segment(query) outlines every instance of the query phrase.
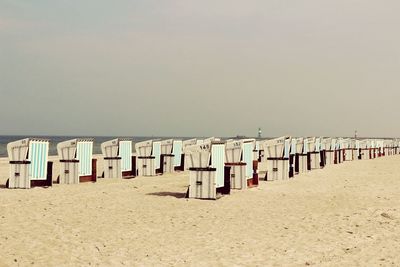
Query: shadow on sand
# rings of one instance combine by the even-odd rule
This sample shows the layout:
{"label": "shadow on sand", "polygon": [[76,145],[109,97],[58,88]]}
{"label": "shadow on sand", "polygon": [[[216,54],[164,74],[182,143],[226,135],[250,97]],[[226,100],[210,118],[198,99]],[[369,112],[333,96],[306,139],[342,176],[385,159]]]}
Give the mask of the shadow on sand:
{"label": "shadow on sand", "polygon": [[149,193],[145,195],[158,196],[165,197],[169,196],[177,198],[185,198],[186,196],[186,192],[182,193],[183,192],[156,192],[152,193]]}

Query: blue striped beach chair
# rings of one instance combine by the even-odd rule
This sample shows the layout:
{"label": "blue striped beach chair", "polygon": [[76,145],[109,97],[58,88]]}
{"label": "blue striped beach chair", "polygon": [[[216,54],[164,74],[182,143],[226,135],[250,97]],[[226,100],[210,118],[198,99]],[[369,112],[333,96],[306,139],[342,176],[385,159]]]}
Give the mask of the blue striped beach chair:
{"label": "blue striped beach chair", "polygon": [[104,158],[104,178],[131,178],[136,176],[136,158],[132,156],[132,140],[127,138],[117,138],[112,140],[105,142],[101,145],[102,151]]}
{"label": "blue striped beach chair", "polygon": [[74,139],[62,142],[57,145],[57,149],[60,160],[61,167],[60,170],[60,175],[58,181],[62,184],[74,184],[82,182],[96,182],[97,177],[96,168],[96,161],[93,157],[93,143],[94,139],[90,138],[82,138],[80,139]]}
{"label": "blue striped beach chair", "polygon": [[10,167],[10,176],[6,186],[9,188],[29,188],[37,186],[52,186],[52,162],[48,162],[49,140],[38,138],[28,138],[18,141],[12,142],[7,145]]}

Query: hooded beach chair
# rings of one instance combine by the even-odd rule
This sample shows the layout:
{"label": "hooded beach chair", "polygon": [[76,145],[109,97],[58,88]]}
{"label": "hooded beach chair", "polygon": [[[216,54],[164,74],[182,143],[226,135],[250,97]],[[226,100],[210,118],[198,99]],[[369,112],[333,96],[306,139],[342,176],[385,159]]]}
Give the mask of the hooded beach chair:
{"label": "hooded beach chair", "polygon": [[332,159],[333,153],[331,149],[332,142],[332,138],[322,138],[321,141],[320,153],[321,159],[321,166],[325,167],[327,165],[333,164],[333,160]]}
{"label": "hooded beach chair", "polygon": [[264,159],[267,164],[267,171],[266,175],[265,180],[269,181],[280,180],[285,180],[289,178],[289,155],[290,151],[286,151],[288,142],[290,142],[291,137],[285,136],[279,138],[268,140],[262,142],[262,146],[264,151]]}
{"label": "hooded beach chair", "polygon": [[155,176],[156,174],[156,160],[155,156],[152,155],[153,147],[153,140],[147,140],[149,141],[140,142],[135,144],[135,147],[137,155],[137,161],[138,175],[141,176]]}
{"label": "hooded beach chair", "polygon": [[174,144],[174,140],[172,139],[167,139],[169,140],[164,140],[160,142],[160,148],[161,152],[160,153],[160,165],[159,172],[160,174],[167,173],[173,173],[174,171],[174,166],[175,164],[174,159],[175,155],[173,153]]}
{"label": "hooded beach chair", "polygon": [[131,178],[136,176],[136,157],[132,156],[132,143],[131,139],[123,138],[118,138],[102,143],[101,146],[102,153],[104,157],[104,178]]}
{"label": "hooded beach chair", "polygon": [[298,174],[303,173],[308,171],[307,166],[307,158],[308,160],[307,152],[307,148],[305,144],[305,138],[301,137],[295,140],[296,143],[295,150],[294,170],[296,174]]}
{"label": "hooded beach chair", "polygon": [[255,140],[253,139],[246,140],[231,140],[227,141],[225,148],[225,160],[226,158],[225,166],[230,166],[230,183],[232,189],[245,189],[245,188],[258,185],[258,177],[256,172],[254,156]]}
{"label": "hooded beach chair", "polygon": [[96,159],[93,159],[93,143],[94,139],[74,139],[62,142],[57,145],[57,149],[60,160],[60,175],[58,181],[61,184],[76,184],[82,182],[96,182],[97,177],[96,168]]}
{"label": "hooded beach chair", "polygon": [[366,139],[359,141],[359,158],[362,160],[370,159],[370,153],[371,155],[370,148],[370,140]]}
{"label": "hooded beach chair", "polygon": [[230,167],[225,167],[225,143],[220,141],[207,141],[202,144],[193,145],[186,148],[185,154],[187,153],[191,162],[192,167],[189,170],[189,186],[187,195],[189,198],[210,199],[217,199],[217,193],[224,194],[230,194],[230,179],[229,175],[230,171]]}
{"label": "hooded beach chair", "polygon": [[28,138],[18,141],[12,142],[7,145],[7,149],[10,166],[10,177],[6,183],[6,187],[11,188],[29,188],[37,186],[52,186],[52,162],[48,162],[49,141],[44,139],[36,138]]}
{"label": "hooded beach chair", "polygon": [[307,168],[310,172],[310,170],[319,169],[321,168],[320,149],[320,138],[312,137],[310,137],[306,139],[305,143],[307,147],[307,156],[308,154],[307,161]]}
{"label": "hooded beach chair", "polygon": [[194,145],[199,144],[201,144],[197,142],[197,139],[190,139],[182,142],[183,163],[182,161],[181,165],[182,163],[182,169],[186,171],[187,170],[192,167],[191,161],[189,156],[186,152],[186,148],[187,148]]}
{"label": "hooded beach chair", "polygon": [[352,140],[349,138],[345,138],[347,139],[342,139],[342,145],[341,149],[343,150],[343,161],[352,161],[354,158],[354,148]]}

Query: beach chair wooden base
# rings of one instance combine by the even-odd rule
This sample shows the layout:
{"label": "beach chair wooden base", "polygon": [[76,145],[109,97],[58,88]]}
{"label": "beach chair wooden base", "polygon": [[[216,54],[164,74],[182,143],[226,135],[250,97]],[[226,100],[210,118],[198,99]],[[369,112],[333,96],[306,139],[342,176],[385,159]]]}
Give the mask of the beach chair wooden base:
{"label": "beach chair wooden base", "polygon": [[161,154],[160,159],[160,168],[156,170],[156,173],[160,174],[169,173],[173,173],[174,171],[174,155],[172,154]]}
{"label": "beach chair wooden base", "polygon": [[216,180],[216,168],[189,168],[189,191],[188,198],[207,199],[213,199],[213,200],[217,199]]}
{"label": "beach chair wooden base", "polygon": [[147,157],[138,157],[137,163],[138,175],[139,176],[156,176],[155,161],[155,157],[153,156],[149,156]]}
{"label": "beach chair wooden base", "polygon": [[247,188],[246,169],[246,163],[239,162],[237,163],[225,163],[225,166],[229,166],[230,168],[230,172],[229,177],[230,175],[230,181],[231,189],[235,189],[242,190]]}
{"label": "beach chair wooden base", "polygon": [[307,170],[312,171],[310,170],[320,169],[321,167],[320,162],[320,156],[319,152],[310,152],[308,153],[307,162]]}
{"label": "beach chair wooden base", "polygon": [[[14,180],[12,183],[9,178],[6,182],[6,188],[23,189],[28,189],[34,187],[50,187],[53,185],[52,174],[53,166],[53,162],[49,161],[47,163],[47,178],[44,180],[30,180],[30,182],[26,175],[25,178],[24,186],[16,186]],[[28,163],[27,166],[29,166]]]}
{"label": "beach chair wooden base", "polygon": [[267,158],[267,169],[266,180],[268,181],[281,180],[285,180],[289,179],[289,159],[287,158]]}

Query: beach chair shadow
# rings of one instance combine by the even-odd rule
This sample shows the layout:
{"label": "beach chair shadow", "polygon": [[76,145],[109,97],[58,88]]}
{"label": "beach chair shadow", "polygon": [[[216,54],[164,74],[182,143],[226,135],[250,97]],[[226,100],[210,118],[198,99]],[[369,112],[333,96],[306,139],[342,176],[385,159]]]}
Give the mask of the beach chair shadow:
{"label": "beach chair shadow", "polygon": [[145,194],[147,195],[154,196],[165,197],[172,196],[170,197],[181,198],[185,198],[187,193],[185,192],[156,192],[152,193]]}

